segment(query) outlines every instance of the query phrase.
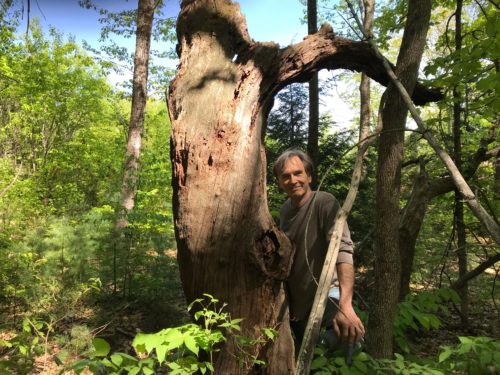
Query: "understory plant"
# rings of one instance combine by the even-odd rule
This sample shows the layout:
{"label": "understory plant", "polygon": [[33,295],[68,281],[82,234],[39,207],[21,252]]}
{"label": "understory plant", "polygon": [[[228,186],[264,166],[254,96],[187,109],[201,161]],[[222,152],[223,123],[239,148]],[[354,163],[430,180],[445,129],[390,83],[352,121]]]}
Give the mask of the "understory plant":
{"label": "understory plant", "polygon": [[500,341],[487,337],[459,337],[459,343],[454,346],[443,346],[437,358],[416,358],[396,353],[392,359],[376,359],[364,352],[355,353],[352,359],[352,364],[348,365],[345,360],[343,351],[338,351],[332,354],[324,347],[320,346],[315,349],[315,358],[311,365],[311,369],[315,375],[329,375],[333,374],[350,375],[383,375],[387,374],[404,375],[444,375],[455,374],[484,375],[488,374],[495,375],[500,373]]}
{"label": "understory plant", "polygon": [[232,319],[229,313],[225,311],[226,304],[219,305],[219,300],[208,294],[204,294],[204,298],[195,299],[188,307],[188,311],[194,311],[194,318],[195,322],[176,327],[164,329],[156,333],[146,334],[141,332],[133,339],[132,346],[135,351],[135,356],[121,352],[111,353],[110,345],[104,340],[98,337],[93,340],[93,349],[86,354],[87,358],[72,364],[70,368],[78,374],[87,368],[94,373],[125,374],[153,374],[167,370],[169,374],[214,373],[214,356],[220,349],[221,344],[230,338],[236,340],[239,352],[234,354],[242,367],[257,365],[266,365],[254,353],[254,348],[262,345],[275,338],[277,333],[274,329],[264,329],[258,338],[250,338],[239,335],[241,319]]}

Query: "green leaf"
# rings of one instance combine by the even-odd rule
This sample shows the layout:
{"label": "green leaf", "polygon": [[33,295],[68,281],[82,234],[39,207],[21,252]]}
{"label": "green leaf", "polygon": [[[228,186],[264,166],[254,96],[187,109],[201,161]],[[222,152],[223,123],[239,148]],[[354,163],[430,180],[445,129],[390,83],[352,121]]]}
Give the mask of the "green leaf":
{"label": "green leaf", "polygon": [[120,367],[123,361],[123,357],[121,355],[117,354],[112,354],[110,358],[112,362],[113,363],[119,367]]}
{"label": "green leaf", "polygon": [[198,355],[199,351],[199,347],[194,337],[189,335],[185,335],[184,339],[184,343],[188,349],[196,355]]}
{"label": "green leaf", "polygon": [[439,363],[441,363],[448,359],[452,354],[452,351],[448,348],[444,349],[439,355],[439,360],[438,358]]}
{"label": "green leaf", "polygon": [[[164,338],[162,334],[165,331],[160,331],[159,333],[153,334],[145,334],[141,333],[137,335],[134,339],[132,344],[135,349],[139,352],[144,352],[151,353],[154,348],[162,344]],[[168,332],[170,329],[165,330]]]}
{"label": "green leaf", "polygon": [[110,351],[110,347],[109,343],[105,340],[101,338],[95,338],[92,340],[92,344],[95,350],[92,354],[93,356],[100,357],[104,357],[108,355]]}
{"label": "green leaf", "polygon": [[460,342],[463,344],[473,344],[473,341],[468,337],[461,336],[459,337],[458,337]]}
{"label": "green leaf", "polygon": [[175,328],[170,330],[167,334],[162,337],[162,339],[168,343],[167,348],[169,350],[180,348],[183,344],[184,343],[184,339],[183,334],[177,329]]}
{"label": "green leaf", "polygon": [[312,361],[311,366],[310,365],[311,370],[316,370],[321,368],[327,365],[328,362],[326,357],[321,356],[316,358]]}

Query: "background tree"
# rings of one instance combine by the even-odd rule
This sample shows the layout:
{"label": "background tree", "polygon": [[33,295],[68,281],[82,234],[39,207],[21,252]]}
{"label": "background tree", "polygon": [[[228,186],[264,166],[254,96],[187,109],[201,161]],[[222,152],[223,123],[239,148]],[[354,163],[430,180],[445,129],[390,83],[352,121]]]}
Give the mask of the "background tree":
{"label": "background tree", "polygon": [[[319,151],[318,147],[319,139],[319,93],[318,72],[312,74],[312,76],[309,82],[309,111],[308,132],[307,153],[311,158],[315,166],[317,166],[319,161]],[[307,12],[308,34],[313,34],[318,31],[317,20],[317,0],[307,0]],[[317,185],[315,179],[313,182],[313,186]]]}
{"label": "background tree", "polygon": [[[369,352],[376,357],[391,357],[393,350],[392,324],[399,295],[399,284],[401,269],[398,232],[399,223],[400,179],[403,151],[404,129],[408,110],[399,93],[393,85],[389,86],[381,102],[382,130],[378,152],[376,205],[377,209],[375,244],[376,249],[374,270],[375,276],[375,287],[373,291],[370,321],[368,328],[369,334],[367,343]],[[412,93],[417,79],[420,60],[424,49],[431,11],[431,1],[409,1],[408,6],[408,12],[403,39],[396,66],[396,74],[405,86],[408,92]]]}

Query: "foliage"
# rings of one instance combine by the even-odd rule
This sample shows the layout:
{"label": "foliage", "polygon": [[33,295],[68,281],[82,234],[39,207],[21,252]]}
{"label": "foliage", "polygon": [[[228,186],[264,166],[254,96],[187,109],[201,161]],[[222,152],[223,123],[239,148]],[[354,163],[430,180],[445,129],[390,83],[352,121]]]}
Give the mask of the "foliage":
{"label": "foliage", "polygon": [[218,346],[230,338],[235,339],[241,352],[234,354],[238,359],[241,366],[249,367],[255,364],[265,364],[251,353],[255,347],[275,338],[276,332],[271,329],[264,329],[262,336],[255,339],[250,339],[239,335],[241,319],[231,319],[230,314],[224,311],[226,303],[219,307],[219,301],[210,295],[204,293],[204,298],[197,299],[189,305],[188,310],[194,313],[194,319],[198,324],[190,323],[179,327],[167,328],[153,334],[138,334],[134,339],[132,344],[137,354],[137,358],[124,353],[116,353],[110,354],[110,346],[105,340],[97,338],[93,340],[94,351],[88,353],[90,358],[79,361],[69,367],[79,373],[88,367],[93,373],[99,373],[105,369],[112,374],[119,374],[125,372],[129,374],[154,374],[161,368],[166,366],[171,374],[214,373],[214,354],[219,351]]}
{"label": "foliage", "polygon": [[125,144],[125,131],[131,103],[112,91],[99,65],[70,39],[66,41],[59,32],[51,29],[48,36],[43,33],[37,21],[32,20],[29,42],[17,40],[12,28],[2,27],[1,36],[6,42],[3,46],[5,54],[0,54],[0,68],[8,67],[9,71],[1,71],[16,76],[18,80],[2,87],[0,102],[0,252],[0,312],[21,314],[28,310],[33,314],[42,314],[43,320],[53,308],[65,309],[66,303],[57,303],[54,297],[67,296],[70,302],[82,285],[90,279],[102,279],[102,293],[115,289],[154,300],[161,294],[168,294],[169,279],[176,280],[176,274],[171,275],[164,271],[172,261],[163,251],[173,245],[172,210],[170,202],[168,147],[169,124],[164,103],[152,100],[148,105],[145,120],[146,133],[143,151],[144,165],[140,172],[141,181],[129,244],[133,252],[114,255],[112,246],[113,208],[118,198],[121,178],[121,165]]}
{"label": "foliage", "polygon": [[408,295],[404,301],[398,304],[394,324],[394,339],[399,348],[406,353],[411,352],[406,337],[406,331],[410,329],[414,332],[418,332],[422,328],[426,330],[437,329],[441,326],[441,322],[436,313],[439,312],[448,316],[449,312],[446,303],[451,302],[456,303],[460,300],[457,294],[453,289],[440,289],[430,292],[423,292]]}
{"label": "foliage", "polygon": [[460,344],[453,346],[444,346],[436,360],[410,357],[406,358],[402,355],[396,353],[393,359],[376,359],[364,352],[355,353],[350,366],[346,364],[342,350],[331,354],[323,347],[317,347],[315,351],[315,357],[310,368],[318,375],[337,374],[347,375],[378,374],[425,375],[468,374],[472,375],[487,374],[494,374],[498,372],[500,341],[486,337],[459,337]]}
{"label": "foliage", "polygon": [[460,344],[455,347],[447,346],[443,347],[439,355],[439,362],[442,368],[449,372],[454,373],[458,372],[472,375],[489,373],[493,374],[499,372],[500,356],[500,341],[487,337],[459,337]]}
{"label": "foliage", "polygon": [[[108,71],[113,71],[120,75],[129,75],[133,70],[133,61],[134,55],[125,45],[123,41],[135,37],[136,27],[136,17],[137,9],[130,5],[124,5],[125,9],[114,11],[98,6],[87,0],[83,0],[79,3],[84,7],[99,12],[99,21],[102,25],[100,43],[99,48],[95,48],[86,43],[85,48],[92,53],[95,59],[100,62],[101,66]],[[155,11],[153,21],[152,37],[153,47],[150,51],[149,75],[148,80],[148,92],[157,97],[163,96],[174,73],[172,68],[165,63],[167,59],[173,59],[177,57],[173,46],[176,40],[175,27],[175,18],[166,16],[168,2],[160,1],[155,4]],[[131,81],[124,81],[119,84],[126,92],[131,90]],[[155,49],[155,43],[161,47],[161,49]]]}
{"label": "foliage", "polygon": [[22,330],[11,339],[7,340],[0,339],[0,350],[7,349],[8,354],[3,357],[5,358],[0,360],[0,370],[4,371],[8,373],[27,374],[33,369],[35,358],[43,353],[47,349],[44,345],[45,338],[44,328],[48,331],[47,335],[51,331],[51,327],[46,323],[26,318],[22,320]]}

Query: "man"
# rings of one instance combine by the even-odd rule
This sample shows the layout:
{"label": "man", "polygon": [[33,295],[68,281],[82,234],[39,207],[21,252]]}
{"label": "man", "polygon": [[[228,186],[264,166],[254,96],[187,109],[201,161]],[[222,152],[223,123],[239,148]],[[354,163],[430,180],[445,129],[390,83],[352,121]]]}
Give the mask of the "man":
{"label": "man", "polygon": [[[312,306],[319,279],[332,233],[336,214],[340,206],[331,194],[324,192],[313,192],[310,185],[312,180],[313,166],[310,158],[303,151],[292,149],[285,152],[276,160],[273,171],[278,180],[279,186],[285,191],[289,198],[282,207],[280,213],[280,227],[295,245],[295,258],[287,284],[290,303],[291,326],[299,346],[300,346]],[[338,300],[338,309],[330,300],[327,304],[322,326],[333,329],[337,337],[347,344],[357,343],[365,333],[364,326],[352,307],[352,296],[354,283],[353,248],[347,223],[343,230],[334,278],[329,295]]]}

